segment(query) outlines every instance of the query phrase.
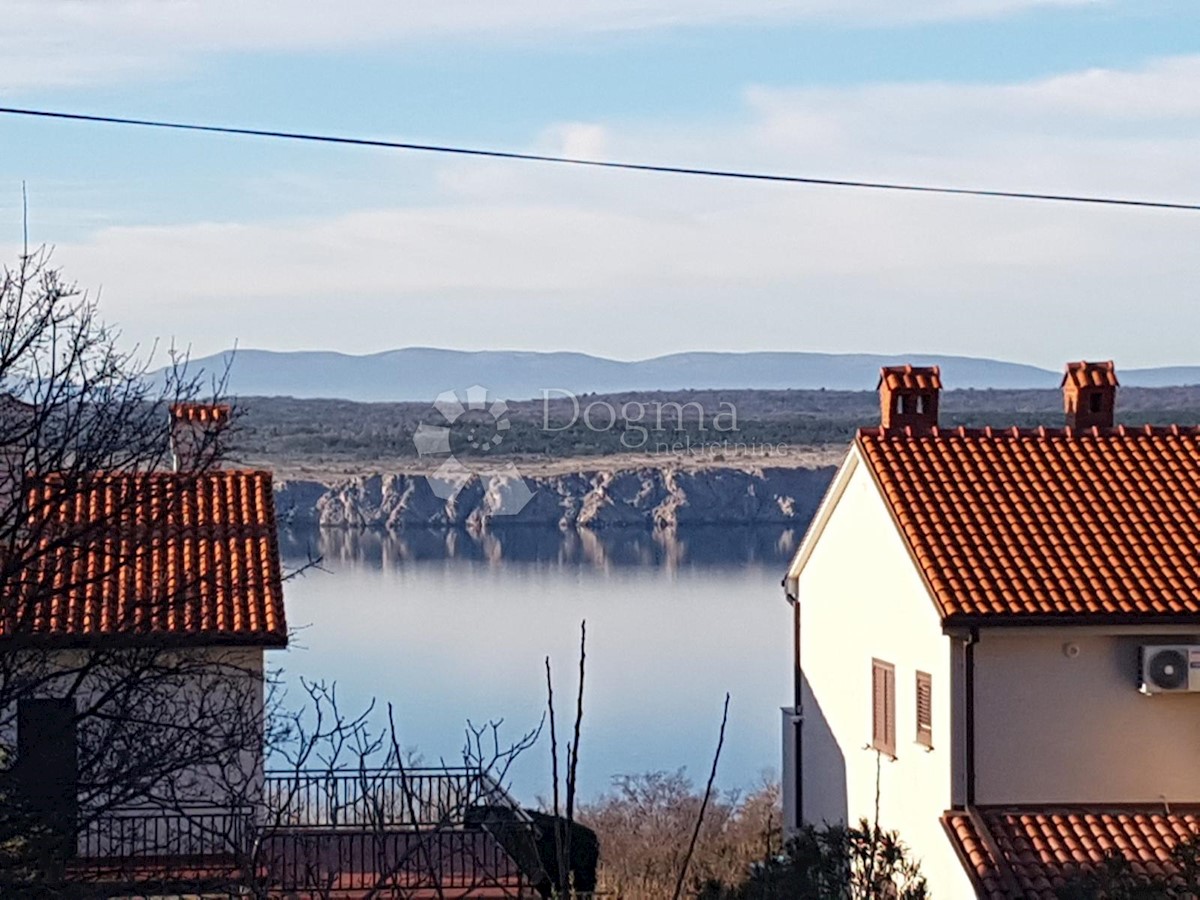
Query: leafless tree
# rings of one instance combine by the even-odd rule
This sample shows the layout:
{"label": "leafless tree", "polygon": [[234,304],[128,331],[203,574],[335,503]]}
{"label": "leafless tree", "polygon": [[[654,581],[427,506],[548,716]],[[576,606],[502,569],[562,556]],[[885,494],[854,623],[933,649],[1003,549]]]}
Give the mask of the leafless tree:
{"label": "leafless tree", "polygon": [[724,745],[730,700],[730,696],[727,692],[724,699],[723,711],[718,739],[705,789],[697,815],[695,825],[688,843],[687,849],[681,865],[673,894],[673,900],[680,900],[683,893],[689,870],[710,801],[712,797],[721,754]]}
{"label": "leafless tree", "polygon": [[[176,467],[171,482],[182,496],[232,454],[238,411],[232,406],[221,427],[191,431],[182,469],[169,439],[168,411],[178,404],[225,401],[226,373],[191,375],[186,355],[169,350],[165,369],[155,370],[152,352],[122,349],[121,335],[102,320],[96,301],[68,282],[44,248],[26,251],[0,275],[0,892],[10,895],[139,889],[161,877],[163,889],[226,890],[266,898],[287,889],[320,898],[351,884],[367,896],[461,896],[496,884],[518,860],[519,877],[539,868],[554,872],[554,889],[563,897],[574,890],[571,880],[586,659],[586,625],[581,628],[578,690],[564,764],[565,818],[559,805],[560,771],[550,670],[547,665],[555,796],[553,861],[529,839],[530,816],[510,801],[504,786],[511,764],[539,739],[540,727],[506,744],[498,722],[469,726],[461,764],[429,773],[405,752],[392,708],[381,725],[374,708],[345,716],[331,686],[305,684],[303,712],[286,712],[277,678],[262,669],[262,656],[234,646],[195,647],[164,638],[164,624],[189,615],[206,573],[178,561],[151,583],[137,582],[118,605],[102,602],[115,580],[164,570],[147,564],[165,550],[162,535],[179,526],[180,510],[169,495],[147,499],[137,488],[148,473]],[[75,748],[69,771],[45,771],[41,760],[19,752],[22,701],[63,700],[62,736]],[[171,865],[147,872],[144,860],[171,859]]]}
{"label": "leafless tree", "polygon": [[[167,411],[176,404],[223,400],[225,373],[189,375],[187,355],[168,350],[165,368],[156,372],[153,352],[122,348],[121,335],[102,320],[97,303],[64,277],[45,248],[26,250],[0,273],[0,844],[0,891],[55,883],[81,841],[124,841],[127,837],[101,834],[115,810],[135,805],[195,802],[207,772],[239,768],[262,744],[262,674],[247,655],[229,647],[198,653],[153,636],[157,625],[187,613],[202,573],[177,566],[169,579],[137,585],[121,603],[104,604],[104,593],[119,579],[158,569],[146,565],[178,511],[169,495],[147,503],[136,479],[172,464]],[[71,771],[48,771],[35,759],[19,759],[17,723],[24,700],[63,700],[61,728],[78,750]],[[188,447],[188,466],[174,481],[184,495],[191,479],[204,478],[228,452],[236,410],[230,407],[222,429],[198,429]],[[105,612],[78,608],[78,598],[94,599]],[[117,533],[133,534],[136,540],[113,540]]]}
{"label": "leafless tree", "polygon": [[[557,874],[553,888],[558,897],[573,897],[577,887],[573,881],[574,857],[572,851],[572,842],[575,829],[575,813],[577,797],[579,749],[584,708],[584,691],[586,668],[586,646],[587,630],[586,620],[581,622],[578,664],[578,683],[571,740],[566,745],[565,778],[562,785],[564,807],[560,807],[559,757],[551,660],[547,656],[545,660],[547,700],[550,733],[551,765],[553,808],[553,844],[555,856],[554,870]],[[561,808],[566,814],[560,814]]]}
{"label": "leafless tree", "polygon": [[779,782],[768,779],[749,790],[713,791],[702,819],[700,813],[705,791],[682,771],[641,773],[618,776],[609,790],[582,805],[579,819],[596,831],[602,847],[601,881],[605,890],[628,900],[658,900],[673,895],[697,821],[701,823],[685,883],[686,895],[705,883],[740,884],[755,863],[775,856],[783,849]]}
{"label": "leafless tree", "polygon": [[201,871],[173,875],[168,886],[176,891],[236,894],[263,898],[285,896],[320,898],[343,896],[348,891],[361,898],[528,896],[531,845],[521,836],[530,829],[506,789],[508,768],[539,738],[540,725],[509,744],[503,739],[499,720],[480,727],[468,722],[461,763],[425,767],[415,752],[405,747],[390,703],[384,712],[373,702],[357,714],[344,713],[335,686],[301,680],[302,706],[293,710],[278,700],[269,703],[271,723],[267,728],[269,769],[258,784],[237,777],[221,783],[220,792],[229,799],[223,820],[181,805],[179,812],[188,835],[200,837],[209,862]]}

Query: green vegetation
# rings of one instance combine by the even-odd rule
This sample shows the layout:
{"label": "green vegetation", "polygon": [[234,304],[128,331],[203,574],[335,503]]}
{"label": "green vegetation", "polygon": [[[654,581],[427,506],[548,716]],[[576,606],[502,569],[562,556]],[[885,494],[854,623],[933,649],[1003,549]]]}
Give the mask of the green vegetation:
{"label": "green vegetation", "polygon": [[1200,896],[1200,836],[1193,835],[1178,842],[1169,851],[1165,859],[1160,857],[1151,865],[1133,863],[1116,848],[1099,863],[1077,873],[1055,891],[1059,900],[1161,900],[1165,898],[1195,898]]}
{"label": "green vegetation", "polygon": [[[489,416],[469,412],[451,425],[451,444],[457,456],[566,458],[662,452],[677,441],[695,447],[725,441],[753,446],[786,444],[791,447],[847,443],[857,427],[874,425],[879,420],[878,397],[873,391],[701,391],[582,395],[577,400],[509,401],[503,440],[485,453],[470,446],[471,442],[488,443],[494,423]],[[365,468],[418,459],[413,437],[418,425],[447,426],[446,420],[428,403],[357,403],[341,400],[307,400],[251,397],[242,402],[248,414],[240,421],[239,457],[276,466],[330,463]],[[943,393],[941,419],[945,426],[1059,426],[1063,423],[1060,394],[1056,391],[962,390]],[[1200,387],[1121,389],[1117,416],[1123,424],[1200,424]],[[583,420],[590,407],[590,426]]]}
{"label": "green vegetation", "polygon": [[918,863],[910,858],[908,849],[895,832],[885,831],[863,819],[855,828],[838,825],[806,826],[787,844],[782,853],[755,863],[746,879],[733,886],[711,883],[699,894],[699,900],[926,900],[930,895]]}

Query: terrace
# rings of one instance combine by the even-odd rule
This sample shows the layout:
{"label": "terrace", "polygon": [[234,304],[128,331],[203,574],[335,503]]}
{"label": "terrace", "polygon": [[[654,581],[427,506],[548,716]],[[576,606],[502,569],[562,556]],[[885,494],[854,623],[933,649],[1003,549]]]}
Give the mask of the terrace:
{"label": "terrace", "polygon": [[202,891],[248,890],[256,896],[321,897],[530,897],[540,869],[532,823],[510,796],[488,774],[466,768],[412,769],[267,773],[256,803],[167,809],[158,805],[110,810],[82,825],[68,874],[73,883],[90,885],[100,896],[147,890]]}

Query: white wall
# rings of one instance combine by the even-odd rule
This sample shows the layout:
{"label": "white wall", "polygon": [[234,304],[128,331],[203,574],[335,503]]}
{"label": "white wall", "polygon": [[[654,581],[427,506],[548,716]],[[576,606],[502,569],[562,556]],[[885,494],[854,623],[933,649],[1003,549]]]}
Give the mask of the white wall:
{"label": "white wall", "polygon": [[[951,668],[960,645],[943,634],[939,616],[865,466],[857,465],[795,585],[802,612],[801,658],[805,681],[802,775],[806,821],[874,819],[877,761],[879,765],[879,816],[882,827],[897,830],[919,859],[936,897],[971,897],[969,882],[938,820],[953,803]],[[889,760],[867,748],[872,739],[871,661],[874,656],[896,667],[897,759]],[[918,669],[932,674],[934,750],[929,751],[915,743],[915,673]]]}
{"label": "white wall", "polygon": [[[983,629],[975,652],[976,796],[977,804],[1134,802],[1200,802],[1200,694],[1144,695],[1137,690],[1138,646],[1145,644],[1200,642],[1200,634],[1149,628],[1096,629],[1075,627],[1066,629]],[[1064,649],[1069,643],[1079,650],[1074,656]]]}
{"label": "white wall", "polygon": [[[256,748],[254,752],[243,753],[237,766],[220,774],[198,767],[176,771],[177,783],[188,795],[205,802],[222,802],[220,785],[239,780],[261,784],[263,760],[261,755],[264,696],[264,651],[258,647],[200,648],[156,652],[152,667],[146,651],[139,651],[140,667],[136,675],[127,677],[126,684],[137,684],[136,693],[145,696],[146,719],[153,721],[189,721],[215,728],[232,729],[239,722],[255,731],[239,743]],[[81,717],[96,709],[109,684],[123,676],[110,674],[98,666],[90,672],[87,651],[72,650],[23,653],[8,669],[22,679],[37,676],[45,682],[30,696],[50,697],[63,696],[73,687],[77,712]],[[16,703],[0,711],[0,748],[14,752],[16,744]],[[189,712],[202,707],[208,711],[189,720]],[[86,673],[79,686],[74,685],[79,673]]]}

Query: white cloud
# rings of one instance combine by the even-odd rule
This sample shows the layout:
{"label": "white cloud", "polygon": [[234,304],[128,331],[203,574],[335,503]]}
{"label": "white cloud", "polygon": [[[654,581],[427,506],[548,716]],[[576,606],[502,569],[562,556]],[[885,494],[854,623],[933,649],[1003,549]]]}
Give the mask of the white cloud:
{"label": "white cloud", "polygon": [[868,24],[963,18],[987,18],[1037,7],[1094,5],[1102,0],[851,0],[523,0],[344,0],[338,3],[297,3],[291,0],[5,0],[0,38],[0,83],[9,91],[29,86],[82,84],[139,72],[172,69],[197,56],[215,52],[310,50],[393,43],[450,35],[489,40],[531,39],[561,32],[588,33],[755,21],[826,20]]}
{"label": "white cloud", "polygon": [[[631,357],[692,348],[951,351],[1025,359],[1051,366],[1068,357],[1111,354],[1126,364],[1196,361],[1200,314],[1194,273],[1200,214],[769,185],[454,159],[440,167],[436,197],[419,205],[348,210],[330,218],[100,229],[88,240],[60,246],[56,258],[86,285],[104,284],[108,314],[146,334],[177,335],[208,352],[240,338],[243,346],[330,347],[357,352],[411,344],[567,348]],[[751,90],[740,120],[645,126],[577,122],[552,126],[532,141],[534,148],[834,176],[920,180],[967,185],[1200,200],[1200,103],[1162,98],[1200,96],[1200,57],[1163,61],[1142,70],[1097,72],[1001,86],[895,85],[820,91]],[[398,153],[368,177],[403,177],[430,164]]]}

